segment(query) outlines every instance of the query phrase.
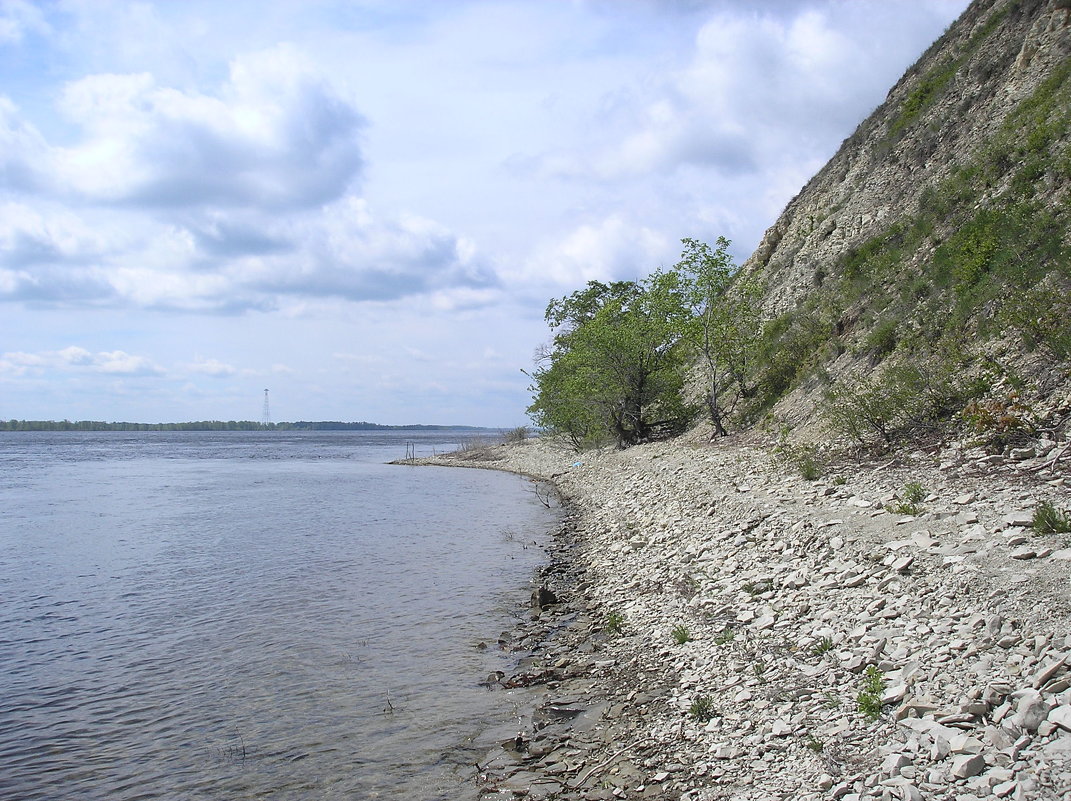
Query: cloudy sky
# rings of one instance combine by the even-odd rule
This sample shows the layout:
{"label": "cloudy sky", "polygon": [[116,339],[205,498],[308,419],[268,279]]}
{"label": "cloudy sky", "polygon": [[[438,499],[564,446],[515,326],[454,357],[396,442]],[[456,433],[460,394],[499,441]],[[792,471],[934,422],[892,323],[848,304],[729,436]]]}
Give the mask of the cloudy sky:
{"label": "cloudy sky", "polygon": [[264,388],[269,388],[273,420],[356,420],[513,426],[524,423],[531,354],[549,335],[541,317],[547,302],[595,279],[631,279],[678,260],[681,237],[730,238],[739,261],[747,256],[787,202],[883,97],[896,79],[967,5],[966,0],[493,0],[161,0],[157,2],[0,0],[0,418],[134,420],[260,419]]}

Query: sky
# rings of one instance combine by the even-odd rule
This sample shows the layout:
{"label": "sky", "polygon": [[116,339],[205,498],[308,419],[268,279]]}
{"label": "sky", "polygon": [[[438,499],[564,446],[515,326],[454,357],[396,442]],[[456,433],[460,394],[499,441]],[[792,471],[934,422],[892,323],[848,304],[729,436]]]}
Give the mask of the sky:
{"label": "sky", "polygon": [[682,238],[729,238],[738,263],[748,256],[791,198],[886,95],[897,79],[967,6],[967,0],[211,0],[0,2],[0,418],[116,421],[261,420],[266,388],[273,421],[326,420],[513,426],[525,424],[533,354],[551,335],[542,317],[548,302],[596,281],[635,279],[679,260]]}

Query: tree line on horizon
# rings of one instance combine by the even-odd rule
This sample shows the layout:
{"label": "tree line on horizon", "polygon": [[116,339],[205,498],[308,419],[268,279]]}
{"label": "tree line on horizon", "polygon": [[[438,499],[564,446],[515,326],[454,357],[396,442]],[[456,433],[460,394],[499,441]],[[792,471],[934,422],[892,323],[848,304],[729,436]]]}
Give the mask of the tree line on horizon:
{"label": "tree line on horizon", "polygon": [[302,430],[316,431],[383,430],[425,430],[429,431],[448,430],[486,430],[481,427],[419,424],[405,425],[388,425],[365,422],[307,421],[264,423],[249,421],[198,421],[171,423],[145,423],[90,421],[39,421],[10,419],[5,421],[0,419],[0,431],[279,431]]}

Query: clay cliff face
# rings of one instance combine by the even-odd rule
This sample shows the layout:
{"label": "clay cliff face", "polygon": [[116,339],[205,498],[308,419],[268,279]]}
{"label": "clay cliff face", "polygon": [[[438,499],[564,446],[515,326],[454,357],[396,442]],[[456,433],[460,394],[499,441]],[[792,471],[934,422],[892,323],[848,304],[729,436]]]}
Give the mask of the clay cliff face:
{"label": "clay cliff face", "polygon": [[741,270],[764,285],[764,313],[774,323],[766,335],[767,352],[787,349],[794,364],[767,371],[768,394],[772,400],[800,390],[819,369],[834,377],[865,363],[870,370],[885,360],[917,358],[952,345],[975,352],[998,340],[1006,351],[1042,353],[1050,364],[1067,363],[1071,287],[1068,197],[1071,182],[1071,0],[976,0],[890,91],[885,102],[864,121],[830,161],[792,200]]}

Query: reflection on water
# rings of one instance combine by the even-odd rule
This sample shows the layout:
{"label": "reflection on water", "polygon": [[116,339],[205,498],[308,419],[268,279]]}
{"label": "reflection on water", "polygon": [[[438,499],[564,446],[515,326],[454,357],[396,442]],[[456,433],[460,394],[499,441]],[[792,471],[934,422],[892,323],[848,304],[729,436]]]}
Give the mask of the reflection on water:
{"label": "reflection on water", "polygon": [[[506,693],[487,693],[477,682],[493,668],[509,669],[504,655],[472,647],[507,627],[543,550],[524,545],[543,541],[554,521],[519,477],[490,472],[388,466],[380,462],[403,455],[413,432],[185,433],[0,433],[0,677],[0,797],[109,799],[186,798],[241,799],[465,798],[474,792],[462,782],[477,752],[464,746],[490,725],[510,720],[512,700]],[[448,448],[457,435],[423,434],[421,448]]]}

